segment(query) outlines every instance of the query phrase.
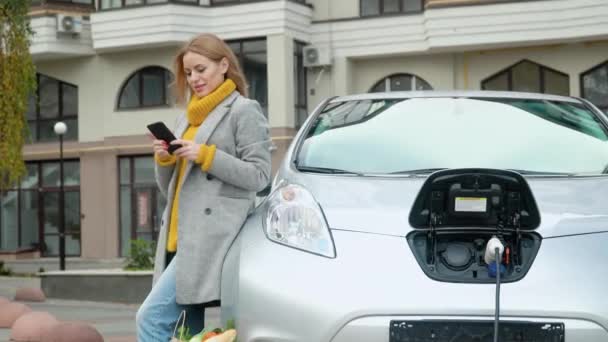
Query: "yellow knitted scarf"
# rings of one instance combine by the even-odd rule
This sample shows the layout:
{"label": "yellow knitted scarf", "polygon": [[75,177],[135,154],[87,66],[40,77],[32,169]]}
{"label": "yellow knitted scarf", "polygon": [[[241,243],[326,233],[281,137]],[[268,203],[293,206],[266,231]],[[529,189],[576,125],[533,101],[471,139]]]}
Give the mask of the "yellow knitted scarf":
{"label": "yellow knitted scarf", "polygon": [[236,84],[230,79],[226,79],[222,84],[209,94],[201,98],[193,94],[187,108],[187,118],[190,125],[199,126],[205,119],[210,112],[221,102],[236,89]]}

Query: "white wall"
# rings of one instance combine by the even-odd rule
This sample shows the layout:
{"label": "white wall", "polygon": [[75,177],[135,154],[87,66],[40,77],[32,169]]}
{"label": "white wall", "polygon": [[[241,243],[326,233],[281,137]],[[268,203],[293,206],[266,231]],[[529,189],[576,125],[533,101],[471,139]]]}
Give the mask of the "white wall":
{"label": "white wall", "polygon": [[94,55],[90,21],[86,20],[82,20],[82,32],[75,34],[57,33],[57,20],[56,15],[46,15],[48,16],[32,17],[30,20],[31,27],[34,32],[31,40],[30,51],[32,57],[35,61],[47,59],[65,58]]}
{"label": "white wall", "polygon": [[293,38],[287,35],[280,34],[278,35],[272,35],[267,37],[267,45],[268,67],[267,71],[268,83],[268,107],[269,122],[271,127],[294,127],[295,118],[294,95],[294,88],[295,84],[293,68],[294,44]]}
{"label": "white wall", "polygon": [[413,56],[397,58],[382,58],[356,61],[354,64],[354,83],[353,92],[356,93],[368,92],[372,86],[385,77],[397,73],[405,73],[412,74],[423,79],[429,83],[434,90],[449,90],[453,89],[454,80],[453,69],[454,71],[453,58],[452,54],[443,54],[441,55]]}
{"label": "white wall", "polygon": [[309,114],[321,102],[326,98],[335,94],[333,90],[333,80],[336,76],[332,76],[332,68],[328,67],[322,68],[309,68],[307,71],[307,82],[308,92],[307,105]]}
{"label": "white wall", "polygon": [[[387,76],[398,73],[406,73],[415,75],[425,80],[436,90],[447,90],[454,89],[455,80],[454,71],[454,64],[455,58],[453,54],[432,54],[428,55],[357,59],[337,57],[331,68],[327,68],[321,73],[321,68],[310,69],[308,73],[309,96],[308,107],[310,112],[319,103],[329,96],[365,93],[377,82]],[[314,95],[310,95],[313,88]]]}

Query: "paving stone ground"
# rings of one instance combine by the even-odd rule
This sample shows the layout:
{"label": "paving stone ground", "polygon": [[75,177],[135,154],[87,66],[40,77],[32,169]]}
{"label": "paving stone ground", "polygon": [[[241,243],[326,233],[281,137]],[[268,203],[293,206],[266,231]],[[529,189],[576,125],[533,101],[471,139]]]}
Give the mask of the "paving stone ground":
{"label": "paving stone ground", "polygon": [[[138,304],[129,304],[64,300],[47,299],[44,303],[33,303],[23,302],[34,310],[48,312],[61,321],[74,321],[87,323],[95,327],[103,336],[105,342],[136,342],[135,333],[135,315],[139,306]],[[31,287],[40,286],[39,280],[35,278],[0,277],[0,296],[12,300],[16,290],[19,286],[27,286]],[[206,312],[206,320],[214,325],[219,325],[219,311]],[[8,342],[10,337],[10,329],[0,329],[0,342]]]}

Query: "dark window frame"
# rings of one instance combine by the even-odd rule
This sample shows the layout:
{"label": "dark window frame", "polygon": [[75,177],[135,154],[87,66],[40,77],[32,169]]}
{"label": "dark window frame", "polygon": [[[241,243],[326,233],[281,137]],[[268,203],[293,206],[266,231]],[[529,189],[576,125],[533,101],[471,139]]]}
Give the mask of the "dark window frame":
{"label": "dark window frame", "polygon": [[[580,91],[581,97],[591,102],[590,100],[586,98],[585,94],[584,79],[585,76],[598,70],[604,68],[608,70],[608,60],[605,61],[591,68],[580,73],[579,75],[579,79]],[[604,106],[599,106],[595,104],[593,104],[601,110],[608,113],[608,105]]]}
{"label": "dark window frame", "polygon": [[[481,90],[488,90],[485,85],[486,83],[495,79],[501,76],[506,73],[507,75],[507,83],[508,91],[513,91],[513,69],[517,66],[523,63],[530,63],[535,65],[539,67],[539,80],[540,84],[539,89],[539,93],[548,94],[544,92],[546,91],[545,79],[545,75],[544,70],[549,71],[565,77],[569,83],[570,78],[569,74],[560,71],[546,66],[528,59],[523,59],[487,77],[481,81]],[[568,92],[570,93],[571,90],[569,86]]]}
{"label": "dark window frame", "polygon": [[[128,229],[130,240],[138,239],[137,222],[137,206],[136,189],[151,189],[153,194],[151,199],[152,207],[152,220],[151,239],[155,244],[158,243],[158,236],[161,227],[156,231],[154,230],[155,214],[162,218],[163,212],[156,212],[156,207],[157,197],[161,195],[156,182],[144,183],[136,183],[135,178],[136,174],[135,165],[136,158],[153,158],[153,155],[147,154],[137,154],[133,155],[120,155],[117,157],[118,201],[118,234],[119,238],[118,249],[118,255],[124,257],[122,249],[124,243],[122,233],[123,229]],[[126,187],[129,191],[130,213],[130,227],[123,227],[122,220],[122,207],[121,190]],[[128,183],[125,184],[121,182],[121,160],[127,160],[129,165],[129,170]],[[129,245],[126,250],[130,250]]]}
{"label": "dark window frame", "polygon": [[[60,232],[54,233],[45,233],[44,228],[45,219],[44,204],[44,199],[43,195],[46,193],[60,193],[62,187],[44,185],[42,168],[44,164],[60,163],[60,160],[43,160],[41,161],[26,161],[26,165],[35,165],[37,172],[37,180],[36,185],[29,188],[22,188],[20,180],[13,186],[7,188],[0,192],[1,196],[4,192],[13,191],[17,191],[17,250],[25,250],[34,249],[40,251],[43,256],[49,256],[54,257],[59,255],[47,255],[43,247],[46,236],[59,236]],[[26,247],[22,245],[22,197],[25,192],[32,192],[37,194],[37,198],[38,234],[38,241],[37,246]],[[64,202],[65,200],[65,194],[73,192],[79,193],[79,213],[82,214],[81,184],[76,185],[64,185]],[[66,254],[66,256],[73,257],[78,257],[82,255],[82,239],[79,239],[80,246],[79,248],[80,254]],[[66,231],[64,235],[78,235],[82,238],[82,229],[77,234],[73,231]],[[80,167],[80,160],[71,158],[62,160],[64,163],[71,162],[77,162]],[[1,219],[2,211],[0,210],[0,229],[4,229],[1,226],[2,221]],[[66,207],[64,204],[64,211]]]}
{"label": "dark window frame", "polygon": [[[432,90],[434,89],[432,85],[425,79],[415,74],[409,73],[400,72],[398,73],[393,73],[386,76],[385,76],[376,82],[369,88],[368,92],[372,92],[374,88],[375,88],[382,83],[385,83],[387,79],[390,81],[391,78],[398,76],[405,76],[412,77],[416,80],[420,80],[429,86],[428,90]],[[384,90],[384,92],[391,92],[396,90]],[[416,91],[416,89],[411,89],[411,91]]]}
{"label": "dark window frame", "polygon": [[[140,68],[129,75],[121,85],[117,98],[115,107],[115,111],[130,111],[139,109],[162,108],[171,107],[171,102],[170,91],[168,91],[170,83],[167,83],[167,72],[173,80],[174,76],[171,71],[161,66],[152,65]],[[162,72],[163,74],[162,81],[163,79],[162,94],[162,104],[145,105],[143,102],[144,86],[145,84],[143,75],[147,72]],[[135,106],[121,106],[121,100],[126,87],[134,77],[137,77],[138,88],[138,104]]]}
{"label": "dark window frame", "polygon": [[[76,120],[76,128],[78,125],[78,105],[75,114],[64,114],[63,100],[64,92],[63,90],[64,86],[72,87],[76,89],[76,99],[78,102],[78,86],[41,73],[36,73],[36,85],[37,83],[35,98],[36,104],[35,108],[36,116],[33,120],[27,117],[29,113],[26,114],[27,125],[34,124],[36,128],[35,133],[32,135],[30,131],[30,139],[29,143],[46,143],[58,141],[58,136],[56,139],[48,141],[40,141],[41,124],[45,123],[72,120]],[[58,86],[57,100],[58,110],[58,116],[55,118],[44,118],[41,116],[40,105],[40,77],[44,77],[56,82]],[[78,141],[78,131],[74,139],[73,140]],[[72,139],[64,137],[64,140],[71,141]],[[28,105],[28,111],[29,109],[29,103]]]}
{"label": "dark window frame", "polygon": [[[298,114],[300,110],[304,110],[308,115],[308,98],[307,93],[308,91],[307,72],[304,66],[303,52],[303,48],[308,44],[295,40],[294,41],[294,47],[293,51],[294,57],[294,96],[295,118],[295,124],[296,128],[300,128],[304,121],[300,122]],[[302,91],[302,87],[304,92],[304,103],[300,102],[300,91]],[[300,68],[304,69],[304,74],[302,79],[300,79]]]}
{"label": "dark window frame", "polygon": [[394,12],[384,12],[384,2],[387,0],[378,0],[378,14],[371,14],[363,15],[363,1],[367,0],[359,0],[359,17],[365,17],[363,18],[373,17],[390,16],[394,15],[413,14],[418,14],[424,12],[424,0],[419,0],[421,9],[416,11],[405,11],[403,7],[403,0],[398,1],[399,10]]}
{"label": "dark window frame", "polygon": [[[243,39],[229,40],[225,41],[232,50],[236,57],[242,72],[244,76],[246,75],[245,64],[245,58],[247,54],[251,54],[262,53],[266,54],[266,69],[268,66],[268,56],[267,39],[264,35],[264,37],[254,37]],[[245,44],[251,42],[261,42],[264,41],[264,46],[263,50],[245,50]],[[265,102],[259,102],[261,107],[264,111],[264,115],[267,116],[267,112],[269,103],[268,88],[268,79],[266,79],[266,95]],[[234,45],[238,45],[238,51],[232,48]],[[250,90],[249,97],[253,99],[252,94]]]}

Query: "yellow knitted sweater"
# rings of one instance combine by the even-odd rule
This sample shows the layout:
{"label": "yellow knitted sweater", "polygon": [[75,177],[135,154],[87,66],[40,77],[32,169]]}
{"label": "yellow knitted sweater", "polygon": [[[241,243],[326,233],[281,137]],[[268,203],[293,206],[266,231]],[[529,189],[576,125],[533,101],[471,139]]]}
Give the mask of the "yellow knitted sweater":
{"label": "yellow knitted sweater", "polygon": [[[187,109],[187,115],[189,126],[184,133],[182,137],[183,140],[194,140],[196,134],[198,129],[211,111],[221,102],[237,88],[235,84],[232,80],[228,79],[211,93],[204,97],[200,98],[192,96]],[[178,173],[176,185],[176,189],[171,208],[171,212],[169,226],[169,231],[166,249],[170,252],[175,252],[177,248],[179,196],[182,182],[188,160],[183,158],[177,158],[173,154],[163,159],[155,155],[156,162],[161,166],[166,166],[177,165],[178,169]],[[202,170],[206,173],[211,167],[215,155],[216,145],[201,144],[200,150],[197,158],[195,162],[200,165]]]}

